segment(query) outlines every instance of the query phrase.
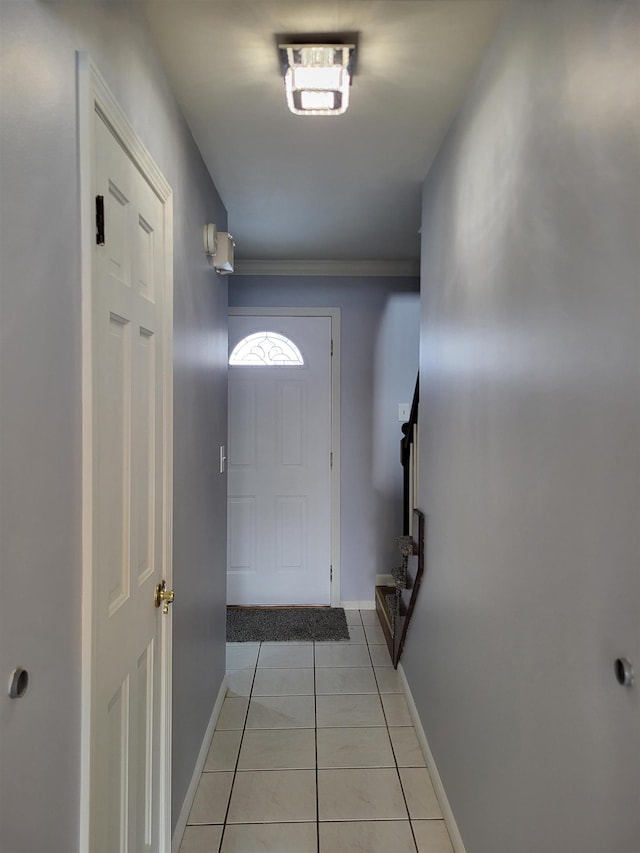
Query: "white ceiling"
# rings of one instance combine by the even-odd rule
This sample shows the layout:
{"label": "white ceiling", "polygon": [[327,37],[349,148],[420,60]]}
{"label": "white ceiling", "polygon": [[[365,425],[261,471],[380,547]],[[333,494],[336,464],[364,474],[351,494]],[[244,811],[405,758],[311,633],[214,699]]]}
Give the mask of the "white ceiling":
{"label": "white ceiling", "polygon": [[[419,255],[420,194],[422,182],[466,91],[505,5],[503,0],[302,0],[291,2],[264,0],[142,0],[150,27],[180,105],[229,214],[229,229],[237,241],[236,258],[278,261],[415,261]],[[275,43],[275,33],[348,32],[359,32],[359,49],[349,108],[344,116],[298,117],[287,110]]]}

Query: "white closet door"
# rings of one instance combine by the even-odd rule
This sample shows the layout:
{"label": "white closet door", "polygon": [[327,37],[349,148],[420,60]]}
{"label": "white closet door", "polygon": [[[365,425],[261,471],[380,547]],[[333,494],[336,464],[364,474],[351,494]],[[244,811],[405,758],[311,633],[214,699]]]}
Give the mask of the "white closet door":
{"label": "white closet door", "polygon": [[90,831],[90,849],[96,853],[159,852],[163,806],[161,802],[162,708],[161,688],[163,667],[161,611],[154,606],[154,589],[167,565],[163,484],[169,463],[163,417],[167,339],[165,319],[165,224],[163,204],[97,111],[94,116],[94,194],[104,198],[104,245],[95,245],[92,293],[93,492],[92,496],[93,534],[94,642],[92,688]]}

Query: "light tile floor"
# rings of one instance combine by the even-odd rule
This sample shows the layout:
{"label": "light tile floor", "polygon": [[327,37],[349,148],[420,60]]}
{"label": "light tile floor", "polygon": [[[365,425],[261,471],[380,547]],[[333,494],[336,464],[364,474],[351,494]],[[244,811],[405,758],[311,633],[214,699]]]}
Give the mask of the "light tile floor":
{"label": "light tile floor", "polygon": [[454,853],[400,685],[374,611],[347,611],[351,640],[338,643],[279,643],[229,644],[227,650],[228,689],[179,853],[416,853]]}

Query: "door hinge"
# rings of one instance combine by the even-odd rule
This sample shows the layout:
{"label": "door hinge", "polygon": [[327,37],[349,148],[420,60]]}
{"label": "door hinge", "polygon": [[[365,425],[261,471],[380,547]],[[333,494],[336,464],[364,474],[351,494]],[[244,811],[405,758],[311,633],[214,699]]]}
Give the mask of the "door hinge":
{"label": "door hinge", "polygon": [[331,564],[330,569],[330,583],[333,579],[333,567]]}
{"label": "door hinge", "polygon": [[330,452],[330,468],[333,469],[333,452]]}
{"label": "door hinge", "polygon": [[331,339],[331,342],[330,353],[333,358],[334,350],[334,344],[333,339]]}
{"label": "door hinge", "polygon": [[105,245],[104,222],[104,197],[101,195],[96,195],[96,241],[97,245]]}

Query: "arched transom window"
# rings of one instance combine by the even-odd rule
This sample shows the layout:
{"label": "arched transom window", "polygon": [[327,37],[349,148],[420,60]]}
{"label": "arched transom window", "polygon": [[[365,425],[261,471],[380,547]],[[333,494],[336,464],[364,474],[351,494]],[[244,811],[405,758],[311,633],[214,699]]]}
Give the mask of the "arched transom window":
{"label": "arched transom window", "polygon": [[256,367],[265,366],[304,366],[304,360],[298,346],[292,341],[279,333],[271,331],[262,331],[250,335],[242,339],[234,348],[229,358],[229,365],[234,366],[252,366]]}

